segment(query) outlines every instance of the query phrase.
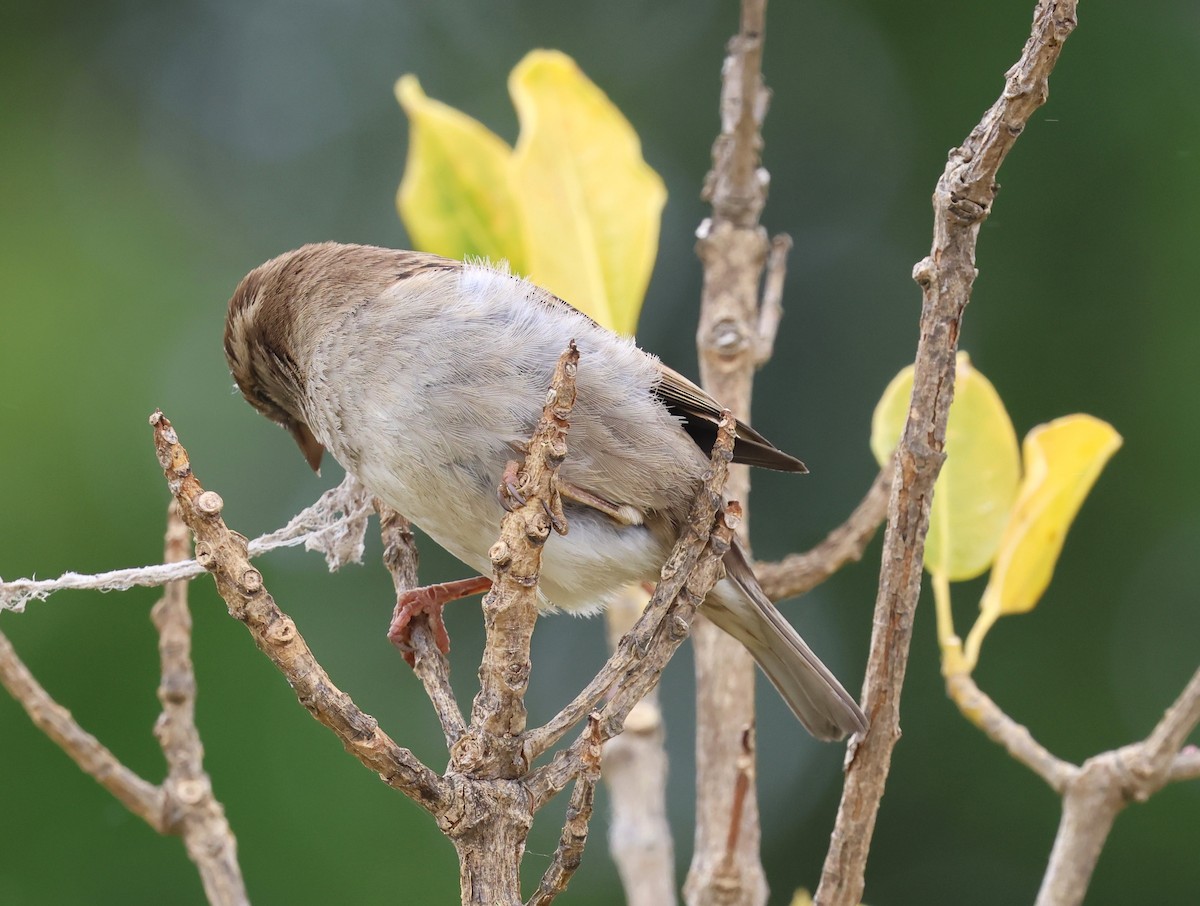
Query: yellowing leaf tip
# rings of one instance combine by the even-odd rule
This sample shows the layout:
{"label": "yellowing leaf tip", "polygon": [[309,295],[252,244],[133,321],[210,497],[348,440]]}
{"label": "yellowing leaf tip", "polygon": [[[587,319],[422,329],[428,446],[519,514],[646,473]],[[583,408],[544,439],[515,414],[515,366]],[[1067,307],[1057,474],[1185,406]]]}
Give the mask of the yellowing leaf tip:
{"label": "yellowing leaf tip", "polygon": [[410,73],[402,76],[397,80],[394,86],[394,95],[399,104],[407,113],[411,113],[411,108],[422,101],[427,99],[417,77]]}

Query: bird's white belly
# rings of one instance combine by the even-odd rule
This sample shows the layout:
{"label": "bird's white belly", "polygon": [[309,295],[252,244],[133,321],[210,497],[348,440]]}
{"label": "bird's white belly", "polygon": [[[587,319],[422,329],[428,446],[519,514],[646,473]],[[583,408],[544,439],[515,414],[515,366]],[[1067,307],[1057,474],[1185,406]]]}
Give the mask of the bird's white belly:
{"label": "bird's white belly", "polygon": [[[543,609],[557,609],[582,615],[599,611],[627,584],[655,578],[667,553],[659,540],[645,527],[619,525],[605,515],[585,507],[567,505],[568,534],[561,536],[553,533],[544,546],[539,587]],[[485,577],[493,574],[488,552],[498,538],[504,511],[495,494],[482,495],[463,486],[456,494],[431,494],[433,487],[446,487],[445,474],[437,481],[418,470],[405,470],[404,481],[399,480],[395,470],[368,460],[360,462],[356,474],[366,487],[409,519],[448,552]]]}

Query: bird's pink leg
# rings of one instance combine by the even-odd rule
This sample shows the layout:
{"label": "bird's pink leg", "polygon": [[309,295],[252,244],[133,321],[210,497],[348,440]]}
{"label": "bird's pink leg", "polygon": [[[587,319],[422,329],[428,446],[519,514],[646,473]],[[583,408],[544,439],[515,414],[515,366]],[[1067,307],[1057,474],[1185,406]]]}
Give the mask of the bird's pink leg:
{"label": "bird's pink leg", "polygon": [[491,589],[492,581],[484,576],[410,589],[399,595],[387,637],[401,652],[405,660],[410,666],[414,666],[415,652],[411,642],[411,620],[419,614],[427,614],[436,645],[442,653],[449,653],[449,638],[442,616],[442,609],[447,603]]}

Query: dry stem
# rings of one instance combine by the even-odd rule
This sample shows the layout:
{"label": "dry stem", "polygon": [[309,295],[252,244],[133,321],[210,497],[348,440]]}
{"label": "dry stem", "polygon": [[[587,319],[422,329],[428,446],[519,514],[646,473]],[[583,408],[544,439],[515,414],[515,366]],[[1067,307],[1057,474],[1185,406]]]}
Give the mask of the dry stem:
{"label": "dry stem", "polygon": [[16,653],[8,638],[0,632],[0,682],[26,712],[34,724],[64,751],[81,769],[104,787],[130,811],[161,833],[166,833],[166,798],[162,788],[147,781],[123,765],[115,755],[77,723],[66,708],[57,703],[37,681]]}
{"label": "dry stem", "polygon": [[224,503],[216,492],[204,490],[192,472],[186,450],[179,443],[175,430],[160,411],[151,416],[157,455],[184,520],[196,539],[196,559],[212,574],[232,616],[244,623],[258,646],[287,678],[301,704],[342,740],[344,748],[389,784],[433,814],[446,808],[448,791],[443,781],[408,750],[400,746],[378,727],[376,719],[358,709],[349,696],[336,687],[298,632],[293,621],[280,610],[264,586],[261,574],[248,561],[246,538],[230,530],[219,516]]}
{"label": "dry stem", "polygon": [[508,779],[523,775],[528,768],[521,740],[526,727],[524,696],[530,676],[530,643],[537,616],[537,590],[542,548],[552,529],[564,535],[567,531],[556,481],[558,467],[566,456],[567,419],[576,399],[575,377],[580,357],[574,340],[560,357],[540,420],[529,445],[529,452],[517,475],[517,486],[523,501],[503,517],[500,538],[488,553],[494,568],[493,586],[483,600],[487,642],[479,670],[480,690],[473,703],[471,726],[451,750],[453,772]]}
{"label": "dry stem", "polygon": [[[633,628],[623,636],[605,665],[583,691],[544,726],[526,733],[525,748],[529,762],[551,747],[607,694],[608,700],[599,711],[601,742],[620,733],[633,707],[657,684],[660,673],[678,646],[688,635],[694,612],[720,575],[722,557],[729,550],[731,534],[740,522],[740,506],[734,501],[721,508],[722,493],[727,482],[734,441],[733,418],[725,411],[720,422],[705,481],[695,498],[686,524],[662,569],[653,596]],[[540,800],[553,796],[572,780],[572,752],[578,752],[582,743],[578,740],[571,748],[557,753],[550,763],[531,772],[528,784]]]}
{"label": "dry stem", "polygon": [[[186,579],[167,584],[163,598],[151,611],[158,634],[162,668],[158,696],[164,708],[154,728],[169,769],[161,787],[151,784],[123,765],[116,756],[85,730],[39,685],[6,638],[0,633],[0,680],[36,724],[82,769],[157,832],[182,836],[189,858],[196,864],[209,903],[236,906],[249,903],[237,858],[237,843],[203,766],[203,748],[194,721],[196,682],[190,658],[191,620],[188,608]],[[174,504],[169,511],[165,544],[167,565],[187,561],[187,531]]]}
{"label": "dry stem", "polygon": [[593,715],[589,720],[581,753],[581,765],[567,809],[563,830],[550,866],[546,870],[537,890],[528,902],[527,906],[548,906],[558,894],[564,891],[571,877],[580,864],[588,833],[588,827],[594,803],[595,787],[601,772],[601,747],[598,715]]}
{"label": "dry stem", "polygon": [[1055,841],[1036,902],[1037,906],[1075,906],[1082,903],[1100,854],[1117,815],[1131,802],[1142,802],[1171,782],[1186,778],[1188,774],[1179,770],[1182,761],[1191,759],[1196,752],[1181,751],[1186,738],[1200,723],[1200,672],[1199,668],[1175,701],[1144,741],[1091,757],[1082,766],[1066,765],[1063,784],[1058,790],[1063,794],[1063,811]]}
{"label": "dry stem", "polygon": [[[187,581],[178,580],[167,585],[163,597],[152,610],[151,617],[159,633],[161,680],[157,694],[164,710],[155,726],[155,735],[163,751],[169,769],[163,785],[169,830],[182,836],[188,855],[197,867],[210,904],[245,904],[249,902],[237,857],[237,842],[220,802],[214,797],[211,782],[203,767],[203,746],[195,721],[196,680],[190,656],[192,623],[187,598]],[[189,553],[189,534],[174,500],[169,507],[165,545],[167,563],[185,561]]]}
{"label": "dry stem", "polygon": [[[604,780],[609,792],[611,819],[608,836],[609,850],[617,867],[624,891],[626,906],[673,906],[677,902],[673,838],[667,817],[666,794],[668,768],[663,715],[656,686],[631,710],[623,733],[607,742],[604,747]],[[605,616],[610,649],[615,650],[622,636],[632,628],[644,609],[647,597],[639,586],[632,586],[606,609]]]}
{"label": "dry stem", "polygon": [[923,289],[923,299],[913,392],[908,418],[896,455],[897,477],[890,499],[874,625],[865,683],[864,707],[872,728],[848,758],[846,782],[830,847],[815,900],[821,906],[851,906],[861,900],[866,862],[894,746],[899,737],[899,702],[911,638],[913,615],[920,589],[923,551],[933,486],[942,463],[946,421],[954,390],[955,358],[961,322],[975,276],[975,248],[980,225],[990,211],[997,189],[996,172],[1034,111],[1046,101],[1048,77],[1075,22],[1075,0],[1042,0],[1035,11],[1032,33],[1017,64],[1008,72],[1005,90],[961,147],[953,151],[934,194],[935,225],[931,255],[915,266],[914,277]]}
{"label": "dry stem", "polygon": [[[767,175],[760,165],[761,126],[770,96],[761,79],[766,0],[743,0],[739,33],[730,41],[722,75],[721,132],[713,145],[713,166],[706,179],[703,196],[712,203],[712,215],[698,230],[697,252],[704,270],[700,320],[697,338],[704,388],[742,418],[749,418],[753,373],[770,355],[779,318],[784,266],[789,241],[780,238],[772,247],[758,220],[766,201]],[[759,855],[760,833],[756,795],[745,796],[734,853],[726,848],[734,805],[742,733],[754,723],[754,666],[751,657],[738,643],[702,620],[696,627],[694,644],[697,682],[697,792],[694,852],[684,894],[690,905],[713,902],[759,904],[766,900],[767,886]],[[731,497],[746,501],[750,478],[744,466],[732,471],[728,491]],[[765,282],[766,298],[760,301],[758,289],[770,248],[771,269]]]}
{"label": "dry stem", "polygon": [[[465,731],[465,722],[449,680],[449,661],[435,642],[428,614],[420,612],[414,615],[410,623],[410,635],[414,657],[414,671],[422,683],[441,724],[448,749],[452,748]],[[419,555],[410,524],[404,516],[376,499],[374,505],[379,515],[381,536],[384,548],[383,561],[392,576],[397,595],[417,586]]]}
{"label": "dry stem", "polygon": [[[720,507],[734,440],[733,423],[727,412],[720,425],[708,475],[695,500],[688,522],[663,569],[657,593],[591,689],[551,722],[552,726],[528,733],[512,732],[524,724],[522,696],[528,677],[528,642],[536,605],[537,558],[551,528],[564,525],[554,486],[556,466],[566,454],[565,439],[577,353],[572,346],[560,361],[553,387],[517,482],[524,504],[506,516],[492,556],[497,569],[492,596],[487,653],[471,727],[464,730],[449,687],[444,658],[436,657],[424,626],[416,627],[417,666],[450,742],[455,736],[451,769],[441,778],[387,736],[336,687],[315,660],[288,617],[280,612],[246,558],[246,540],[228,529],[220,518],[221,498],[200,486],[169,422],[159,412],[153,416],[156,450],[184,519],[197,537],[197,559],[211,571],[233,615],[244,622],[259,646],[286,676],[305,707],[339,736],[350,753],[432,814],[459,851],[463,903],[519,904],[519,865],[534,812],[573,781],[576,785],[559,849],[534,901],[545,904],[564,888],[582,852],[593,800],[599,746],[621,731],[631,709],[655,684],[669,657],[687,635],[693,613],[717,580],[739,519],[736,502]],[[415,581],[416,554],[401,516],[381,507],[386,562],[399,589]],[[542,767],[526,774],[527,765],[579,721],[578,702],[586,697],[593,707],[605,693],[609,698],[595,713],[581,736]]]}
{"label": "dry stem", "polygon": [[[737,503],[721,506],[734,440],[733,418],[724,412],[707,473],[645,613],[621,642],[589,700],[608,695],[577,740],[536,771],[506,776],[564,735],[578,719],[572,706],[539,731],[507,735],[525,719],[520,699],[528,673],[528,633],[500,605],[534,609],[539,550],[552,527],[565,527],[554,486],[555,469],[567,451],[564,443],[578,353],[572,346],[560,361],[543,416],[517,483],[524,503],[505,518],[500,542],[493,548],[498,593],[488,646],[502,646],[480,672],[485,693],[477,699],[473,726],[465,730],[449,686],[445,659],[437,654],[426,627],[416,625],[417,668],[441,718],[448,743],[461,752],[464,738],[481,740],[471,751],[496,754],[472,763],[493,773],[478,777],[452,768],[441,778],[396,743],[332,683],[287,616],[280,611],[249,561],[247,540],[223,524],[221,497],[201,486],[170,422],[158,411],[151,417],[156,451],[177,507],[168,539],[168,561],[186,556],[186,539],[178,524],[181,519],[196,539],[196,560],[212,573],[231,614],[246,625],[256,643],[288,679],[301,703],[340,738],[347,750],[382,779],[429,811],[460,853],[463,903],[519,905],[519,865],[534,812],[574,780],[575,784],[560,845],[533,902],[547,903],[562,891],[578,863],[587,837],[602,744],[620,733],[632,708],[656,683],[669,657],[687,636],[693,615],[720,575],[740,517]],[[132,810],[161,831],[183,833],[213,902],[240,903],[246,901],[235,859],[236,846],[200,766],[202,749],[192,721],[194,688],[187,635],[190,624],[182,585],[173,585],[153,613],[162,633],[164,715],[157,728],[171,770],[163,791],[127,770],[39,687],[0,634],[0,678],[52,738]],[[417,555],[404,517],[380,506],[385,561],[399,590],[415,582]]]}

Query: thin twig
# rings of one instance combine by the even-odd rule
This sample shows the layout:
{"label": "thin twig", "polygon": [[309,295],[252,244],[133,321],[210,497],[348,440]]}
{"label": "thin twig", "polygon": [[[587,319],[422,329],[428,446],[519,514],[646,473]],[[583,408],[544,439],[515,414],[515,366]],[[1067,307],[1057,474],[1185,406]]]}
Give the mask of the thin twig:
{"label": "thin twig", "polygon": [[[414,615],[410,624],[414,659],[414,671],[422,683],[441,724],[448,749],[461,737],[465,729],[465,721],[449,680],[449,661],[435,643],[428,614],[422,612]],[[384,549],[383,560],[392,577],[397,595],[417,586],[419,556],[410,524],[400,513],[376,499],[374,504],[380,518],[380,529]]]}
{"label": "thin twig", "polygon": [[333,731],[352,755],[383,780],[433,814],[443,809],[448,791],[443,781],[408,750],[400,746],[380,729],[375,719],[359,709],[347,695],[336,687],[298,632],[293,621],[280,610],[264,586],[261,574],[249,562],[245,538],[229,530],[220,516],[224,501],[214,492],[204,490],[191,471],[189,459],[169,421],[158,411],[151,417],[156,451],[171,491],[180,505],[182,516],[196,539],[196,559],[212,574],[232,616],[244,623],[258,646],[284,674],[300,702],[323,724]]}
{"label": "thin twig", "polygon": [[1181,693],[1164,714],[1144,743],[1144,756],[1152,765],[1151,770],[1155,773],[1165,770],[1180,751],[1185,741],[1200,722],[1200,669],[1197,669]]}
{"label": "thin twig", "polygon": [[1169,783],[1200,775],[1200,758],[1196,758],[1191,772],[1180,769],[1197,755],[1194,749],[1180,749],[1200,721],[1200,668],[1144,741],[1094,756],[1079,766],[1059,759],[1035,741],[1027,729],[1003,712],[976,684],[968,673],[953,673],[946,677],[948,694],[963,714],[1018,761],[1032,770],[1063,798],[1063,813],[1037,901],[1038,906],[1076,906],[1083,901],[1097,861],[1118,814],[1131,802],[1144,801]]}
{"label": "thin twig", "polygon": [[[724,412],[718,426],[718,435],[712,451],[708,476],[693,503],[686,526],[663,567],[654,594],[632,629],[624,635],[603,668],[579,694],[544,726],[526,733],[524,743],[527,761],[531,762],[550,748],[586,715],[595,709],[601,698],[613,688],[626,688],[622,685],[628,678],[643,673],[652,653],[652,642],[661,636],[676,599],[703,553],[729,474],[734,440],[732,415]],[[629,702],[630,710],[638,699]]]}
{"label": "thin twig", "polygon": [[832,530],[823,541],[808,551],[789,555],[776,562],[760,562],[755,564],[755,572],[767,596],[774,601],[803,595],[825,581],[845,565],[859,560],[885,518],[894,470],[893,462],[880,471],[863,499],[843,524]]}
{"label": "thin twig", "polygon": [[1176,779],[1182,744],[1200,722],[1200,669],[1196,670],[1188,683],[1145,740],[1088,759],[1066,785],[1060,824],[1035,906],[1077,906],[1082,903],[1101,852],[1117,816],[1128,804],[1145,800]]}
{"label": "thin twig", "polygon": [[0,682],[23,708],[35,725],[63,750],[83,771],[94,779],[133,813],[161,833],[167,833],[166,798],[160,787],[147,781],[128,768],[109,750],[75,721],[68,710],[57,703],[38,682],[16,653],[8,638],[0,632]]}
{"label": "thin twig", "polygon": [[494,568],[493,586],[483,600],[486,637],[484,655],[479,669],[480,689],[473,703],[470,726],[451,750],[453,772],[511,780],[524,774],[528,766],[522,744],[527,715],[524,699],[531,671],[530,645],[538,609],[537,590],[542,548],[553,529],[564,535],[567,530],[556,482],[558,467],[567,454],[568,419],[576,398],[575,378],[580,354],[573,340],[558,360],[540,420],[529,443],[527,457],[515,475],[522,500],[502,519],[500,538],[488,553]]}
{"label": "thin twig", "polygon": [[582,750],[580,768],[568,806],[559,844],[535,894],[529,900],[526,906],[548,906],[566,887],[581,861],[588,834],[588,828],[594,805],[595,788],[601,774],[601,743],[599,738],[598,716],[591,720],[585,733],[586,742]]}
{"label": "thin twig", "polygon": [[947,692],[963,714],[993,741],[1003,746],[1015,760],[1023,764],[1044,780],[1060,796],[1079,771],[1078,767],[1055,756],[1036,741],[1026,727],[1011,718],[988,696],[980,690],[970,675],[960,674],[946,678]]}
{"label": "thin twig", "polygon": [[[688,571],[686,579],[675,597],[668,602],[663,619],[656,623],[652,633],[652,641],[642,658],[620,677],[608,701],[598,712],[597,727],[602,742],[622,732],[627,718],[636,703],[658,682],[662,669],[678,647],[688,636],[696,610],[723,573],[721,561],[731,546],[733,536],[740,522],[740,507],[736,501],[729,501],[716,517],[707,543]],[[584,748],[590,743],[582,734],[571,746],[556,753],[549,763],[531,772],[524,782],[537,808],[556,795],[574,778]],[[688,540],[677,544],[676,550],[694,544]]]}
{"label": "thin twig", "polygon": [[[187,597],[187,582],[180,580],[167,584],[163,597],[152,609],[151,618],[159,634],[161,674],[158,696],[163,709],[154,729],[169,769],[162,786],[166,800],[166,814],[171,832],[181,835],[190,860],[196,865],[209,903],[236,906],[249,903],[237,855],[237,842],[223,809],[213,792],[211,780],[203,766],[203,745],[195,721],[196,680],[190,655],[192,626]],[[182,519],[176,500],[169,506],[165,544],[165,563],[178,562],[188,559],[190,534]]]}
{"label": "thin twig", "polygon": [[[158,631],[162,669],[158,695],[164,709],[154,728],[169,770],[161,787],[151,784],[123,765],[116,756],[75,722],[68,711],[53,700],[18,657],[6,637],[0,634],[0,681],[23,706],[35,724],[65,751],[77,765],[159,833],[182,836],[187,852],[199,872],[209,902],[223,906],[241,906],[248,902],[237,856],[236,841],[202,764],[203,748],[194,722],[195,680],[190,658],[191,624],[185,580],[168,584],[163,599],[154,606],[151,616]],[[168,564],[186,559],[188,534],[175,507],[169,511],[165,545]]]}
{"label": "thin twig", "polygon": [[[668,765],[665,738],[664,718],[656,685],[631,711],[621,734],[605,743],[603,753],[603,776],[610,804],[609,849],[621,880],[626,906],[673,906],[677,901],[673,836],[667,816],[666,798]],[[614,651],[644,610],[648,597],[642,586],[631,586],[604,610],[609,646]]]}
{"label": "thin twig", "polygon": [[[594,701],[610,689],[609,699],[599,711],[599,728],[602,742],[620,733],[632,709],[657,682],[663,668],[688,634],[695,609],[720,575],[720,558],[728,551],[731,537],[740,521],[740,506],[732,501],[721,510],[722,494],[727,482],[734,441],[734,420],[727,410],[720,420],[707,475],[694,500],[686,524],[663,567],[653,596],[635,626],[621,639],[609,661],[585,691],[545,726],[526,734],[525,752],[544,752],[580,719],[572,719],[582,699],[591,697],[589,690],[599,689]],[[536,802],[544,802],[561,791],[572,778],[583,742],[582,737],[566,750],[558,751],[549,763],[531,772],[525,782]]]}
{"label": "thin twig", "polygon": [[1047,80],[1075,23],[1075,0],[1042,0],[1035,11],[1032,32],[1018,63],[1008,72],[1004,92],[949,161],[934,193],[935,226],[931,255],[916,265],[913,276],[924,291],[912,397],[908,417],[896,455],[897,479],[891,495],[863,704],[871,726],[865,738],[849,753],[845,786],[815,902],[821,906],[851,906],[861,901],[867,857],[894,747],[900,735],[899,704],[911,638],[911,629],[922,576],[922,559],[933,487],[943,460],[946,421],[954,390],[955,358],[963,313],[975,278],[975,249],[980,225],[990,211],[997,191],[997,170],[1031,116],[1047,97]]}
{"label": "thin twig", "polygon": [[1193,746],[1188,746],[1178,753],[1172,763],[1169,775],[1169,782],[1179,782],[1196,779],[1200,779],[1200,748]]}
{"label": "thin twig", "polygon": [[778,234],[772,238],[766,265],[761,305],[755,335],[755,364],[760,366],[766,363],[773,354],[779,326],[783,315],[782,299],[787,265],[787,259],[793,245],[793,239],[788,234]]}

